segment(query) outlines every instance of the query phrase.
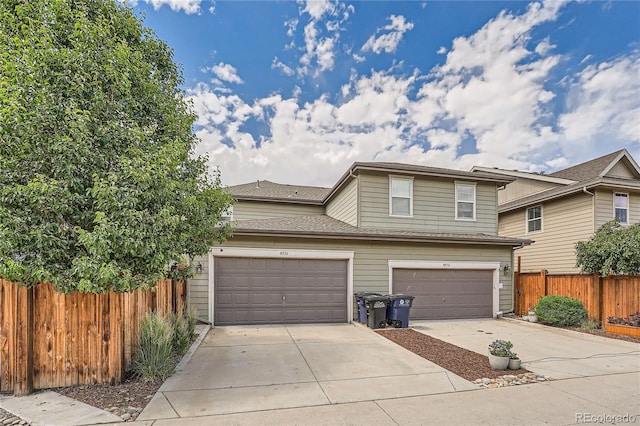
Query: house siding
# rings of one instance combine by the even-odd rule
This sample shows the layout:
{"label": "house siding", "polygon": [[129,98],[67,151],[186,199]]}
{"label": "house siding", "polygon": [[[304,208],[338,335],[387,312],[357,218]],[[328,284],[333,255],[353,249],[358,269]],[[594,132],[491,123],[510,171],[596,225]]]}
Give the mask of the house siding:
{"label": "house siding", "polygon": [[[398,229],[415,231],[451,233],[483,233],[489,235],[497,235],[497,204],[496,185],[479,182],[476,183],[476,221],[455,220],[455,180],[415,177],[413,181],[413,217],[389,217],[389,176],[385,174],[368,174],[360,173],[359,178],[360,204],[360,228],[389,229]],[[459,182],[470,183],[476,182],[459,180]]]}
{"label": "house siding", "polygon": [[535,241],[532,245],[524,247],[515,251],[515,256],[521,258],[521,272],[539,271],[545,269],[550,273],[577,273],[581,270],[575,266],[575,243],[591,238],[594,230],[593,200],[591,196],[583,193],[553,201],[543,203],[543,216],[542,231],[526,234],[526,208],[500,215],[499,235],[506,236],[531,239]]}
{"label": "house siding", "polygon": [[324,207],[311,205],[278,203],[258,201],[246,201],[240,200],[233,206],[233,220],[241,220],[262,219],[283,217],[296,216],[320,215],[324,214]]}
{"label": "house siding", "polygon": [[552,188],[559,186],[553,183],[539,181],[528,179],[519,178],[519,179],[507,185],[504,189],[498,190],[498,204],[504,204],[513,200],[546,190]]}
{"label": "house siding", "polygon": [[595,228],[596,230],[605,223],[614,219],[614,214],[613,197],[615,192],[625,193],[629,195],[629,224],[634,224],[640,222],[640,193],[635,192],[631,192],[627,190],[595,190]]}
{"label": "house siding", "polygon": [[328,202],[326,209],[326,214],[336,219],[347,223],[353,226],[358,226],[358,178],[352,178],[350,182],[335,196]]}
{"label": "house siding", "polygon": [[633,179],[634,176],[629,170],[622,162],[619,162],[611,168],[606,174],[605,176],[609,177],[629,179]]}
{"label": "house siding", "polygon": [[[499,262],[503,265],[512,265],[512,248],[503,246],[442,244],[425,244],[393,242],[371,242],[340,240],[326,240],[256,237],[246,237],[238,236],[224,243],[224,247],[296,249],[354,251],[354,265],[353,276],[354,292],[367,291],[389,293],[389,277],[388,260],[421,260],[440,261]],[[209,292],[208,281],[193,278],[189,283],[191,289],[189,302],[198,308],[201,317],[206,317]],[[504,286],[499,292],[500,310],[507,312],[513,309],[513,287],[511,273],[507,277],[501,273],[499,277]],[[203,272],[202,277],[208,277],[207,273]]]}

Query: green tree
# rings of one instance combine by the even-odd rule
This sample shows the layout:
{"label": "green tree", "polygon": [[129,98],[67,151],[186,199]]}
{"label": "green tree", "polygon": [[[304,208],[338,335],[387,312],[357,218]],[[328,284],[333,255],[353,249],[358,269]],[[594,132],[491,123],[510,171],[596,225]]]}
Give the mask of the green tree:
{"label": "green tree", "polygon": [[640,274],[640,223],[624,227],[614,220],[603,224],[589,241],[581,241],[576,244],[576,266],[581,267],[583,273],[593,273],[598,272],[603,275],[618,274],[636,275]]}
{"label": "green tree", "polygon": [[205,253],[215,241],[222,242],[232,233],[229,225],[217,227],[221,213],[229,207],[232,198],[221,189],[219,174],[208,174],[206,158],[195,156],[196,139],[191,128],[195,118],[181,90],[182,73],[173,60],[171,49],[140,21],[128,7],[115,0],[0,0],[0,175],[0,276],[30,286],[42,281],[52,282],[59,290],[91,292],[126,291],[151,285],[165,274],[171,261]]}

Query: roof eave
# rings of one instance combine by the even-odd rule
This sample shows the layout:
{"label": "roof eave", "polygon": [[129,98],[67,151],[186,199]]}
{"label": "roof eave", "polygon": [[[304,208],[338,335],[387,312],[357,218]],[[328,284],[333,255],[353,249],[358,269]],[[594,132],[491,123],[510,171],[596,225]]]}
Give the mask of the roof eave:
{"label": "roof eave", "polygon": [[324,204],[323,200],[301,199],[274,197],[247,196],[238,195],[231,195],[235,200],[244,201],[250,201],[271,202],[276,203],[299,204],[314,205],[321,206]]}
{"label": "roof eave", "polygon": [[434,243],[463,244],[486,245],[496,245],[509,246],[513,247],[530,245],[534,241],[525,239],[493,239],[442,237],[432,236],[428,237],[420,236],[394,235],[361,234],[334,232],[311,232],[307,231],[303,232],[295,231],[278,230],[236,229],[233,235],[246,236],[290,237],[302,238],[366,240],[385,241],[419,242]]}

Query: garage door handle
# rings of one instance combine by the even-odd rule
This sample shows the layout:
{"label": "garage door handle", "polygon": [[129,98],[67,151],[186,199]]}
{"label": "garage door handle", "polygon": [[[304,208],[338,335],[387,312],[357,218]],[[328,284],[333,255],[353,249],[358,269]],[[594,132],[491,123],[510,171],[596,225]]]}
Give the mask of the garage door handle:
{"label": "garage door handle", "polygon": [[282,300],[285,301],[286,296],[284,296],[283,295]]}

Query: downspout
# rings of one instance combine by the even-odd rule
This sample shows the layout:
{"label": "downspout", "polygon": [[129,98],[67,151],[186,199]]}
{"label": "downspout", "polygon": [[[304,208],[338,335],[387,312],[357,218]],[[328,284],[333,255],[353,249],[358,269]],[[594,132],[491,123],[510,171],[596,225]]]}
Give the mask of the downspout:
{"label": "downspout", "polygon": [[586,186],[583,186],[583,191],[584,193],[589,195],[593,197],[596,194],[589,192],[586,188]]}

